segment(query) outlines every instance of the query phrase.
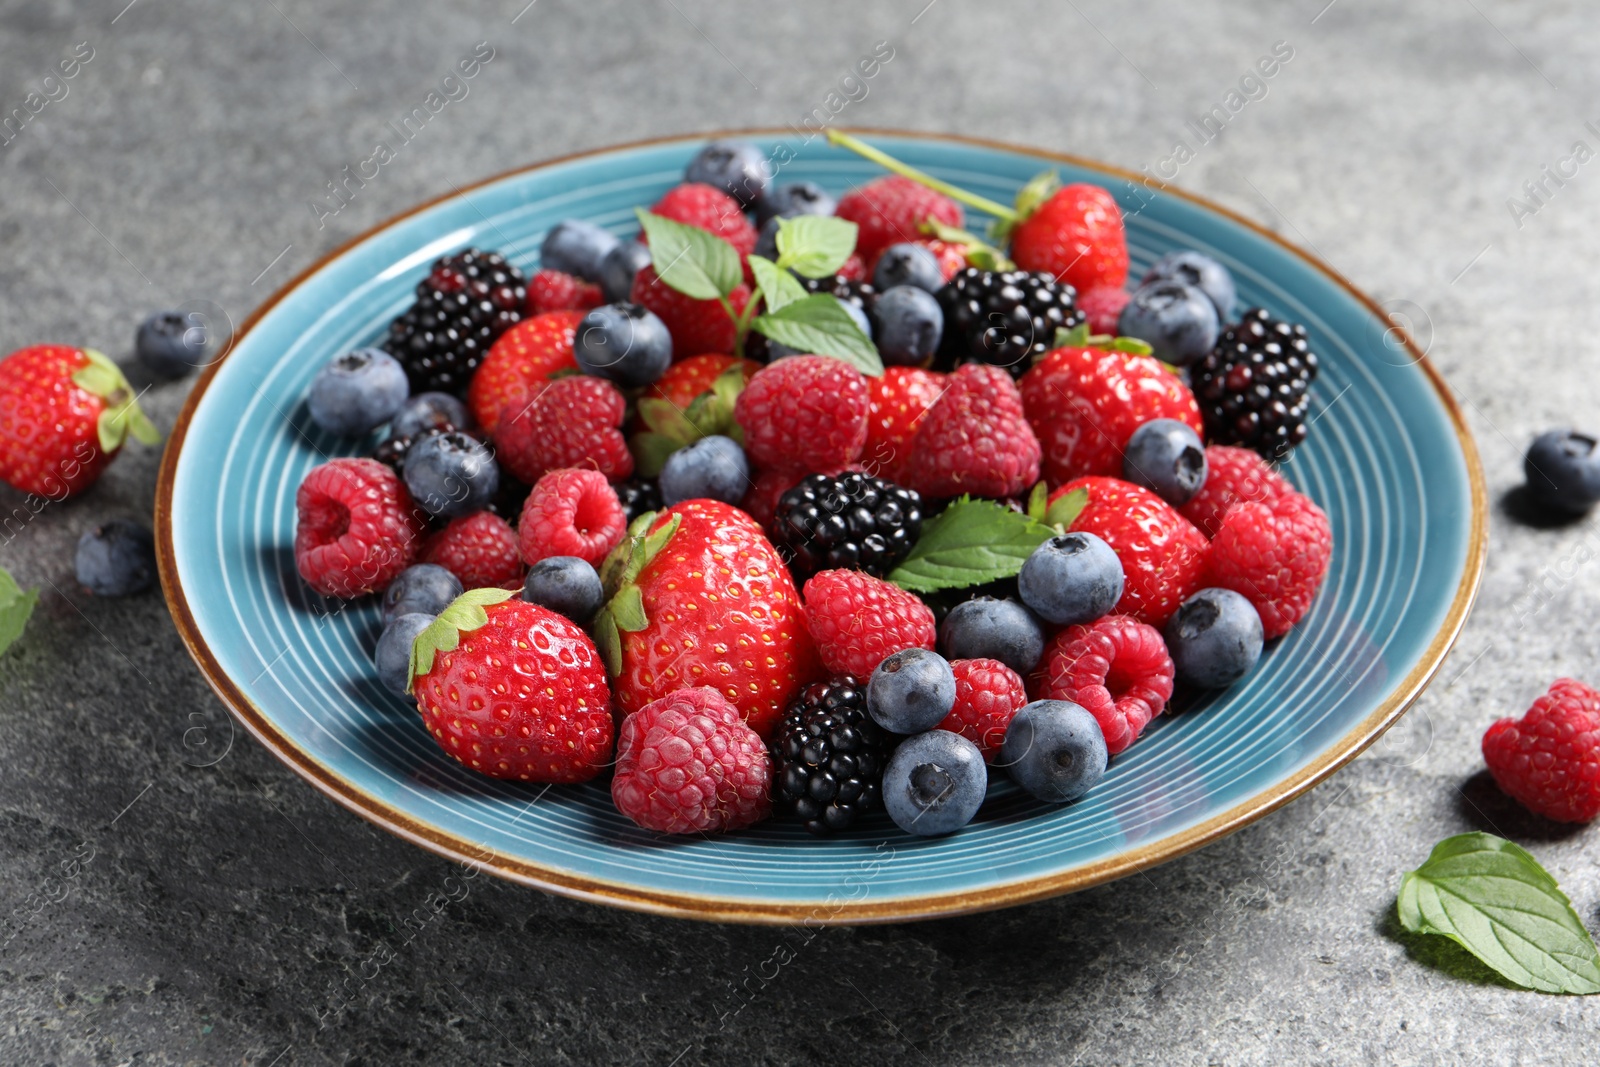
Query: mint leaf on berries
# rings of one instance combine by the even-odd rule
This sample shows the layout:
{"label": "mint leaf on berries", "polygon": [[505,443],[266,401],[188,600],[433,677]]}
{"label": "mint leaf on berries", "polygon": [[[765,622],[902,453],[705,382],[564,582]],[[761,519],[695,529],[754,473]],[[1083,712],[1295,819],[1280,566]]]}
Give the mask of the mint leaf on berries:
{"label": "mint leaf on berries", "polygon": [[1558,884],[1528,852],[1508,840],[1480,832],[1455,835],[1437,844],[1423,866],[1404,875],[1397,900],[1400,923],[1411,932],[1447,936],[1511,982],[1529,989],[1552,993],[1589,994],[1600,992],[1600,953]]}
{"label": "mint leaf on berries", "polygon": [[37,602],[38,589],[23,590],[7,571],[0,567],[0,653],[6,651],[21,635]]}
{"label": "mint leaf on berries", "polygon": [[1016,575],[1030,554],[1054,533],[1049,527],[993,501],[961,497],[927,525],[908,557],[888,576],[890,581],[911,592],[928,592],[974,586]]}
{"label": "mint leaf on berries", "polygon": [[789,270],[780,267],[762,256],[751,254],[747,259],[767,312],[772,314],[787,305],[806,298],[809,294]]}
{"label": "mint leaf on berries", "polygon": [[842,360],[868,376],[882,376],[884,368],[876,347],[835,296],[818,292],[754,319],[751,328],[771,339],[801,352],[833,357]]}
{"label": "mint leaf on berries", "polygon": [[695,300],[725,299],[743,280],[738,252],[727,242],[702,229],[656,215],[643,209],[635,209],[650,247],[654,270],[663,283]]}
{"label": "mint leaf on berries", "polygon": [[776,243],[779,254],[777,265],[810,278],[824,278],[836,273],[855,249],[858,231],[858,224],[831,216],[803,215],[779,219]]}

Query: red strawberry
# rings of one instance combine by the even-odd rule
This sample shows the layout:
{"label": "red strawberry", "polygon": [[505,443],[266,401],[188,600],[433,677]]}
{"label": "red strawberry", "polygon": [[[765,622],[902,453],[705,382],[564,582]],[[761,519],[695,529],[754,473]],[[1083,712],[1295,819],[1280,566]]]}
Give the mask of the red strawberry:
{"label": "red strawberry", "polygon": [[568,467],[596,468],[611,481],[624,481],[633,471],[633,459],[620,429],[626,412],[626,401],[614,385],[599,378],[577,375],[551,381],[518,412],[507,408],[493,436],[498,460],[516,479],[532,485],[548,471]]}
{"label": "red strawberry", "polygon": [[1202,534],[1160,497],[1141,487],[1110,477],[1084,477],[1067,483],[1051,493],[1051,504],[1080,490],[1082,508],[1067,526],[1071,530],[1092,533],[1104,540],[1117,554],[1124,570],[1124,592],[1114,610],[1157,627],[1163,626],[1181,603],[1204,585],[1209,545]]}
{"label": "red strawberry", "polygon": [[[669,287],[659,279],[652,266],[645,266],[635,276],[630,299],[656,314],[666,326],[672,339],[674,352],[693,353],[733,353],[737,339],[737,326],[719,300],[695,300]],[[741,314],[750,298],[750,287],[740,284],[728,298],[735,315]]]}
{"label": "red strawberry", "polygon": [[1023,679],[1000,661],[989,659],[950,660],[956,683],[956,698],[952,710],[939,728],[959,733],[978,746],[986,762],[991,762],[1004,740],[1005,734],[1016,711],[1028,702]]}
{"label": "red strawberry", "polygon": [[805,583],[806,624],[824,665],[830,673],[868,678],[885,657],[906,648],[917,647],[933,650],[937,633],[933,613],[918,597],[890,583],[858,571],[837,569],[820,571]]}
{"label": "red strawberry", "polygon": [[1486,764],[1499,787],[1529,810],[1547,818],[1567,822],[1588,822],[1600,815],[1600,692],[1570,678],[1559,678],[1518,721],[1507,717],[1494,723],[1484,735],[1481,746]]}
{"label": "red strawberry", "polygon": [[418,561],[437,564],[446,568],[467,588],[495,587],[520,589],[523,581],[523,565],[518,553],[517,535],[504,519],[490,511],[480,511],[452,519],[446,527],[428,538]]}
{"label": "red strawberry", "polygon": [[562,310],[588,310],[605,302],[600,287],[570,274],[553,270],[539,270],[532,275],[527,284],[527,314],[531,316]]}
{"label": "red strawberry", "polygon": [[1207,477],[1200,491],[1179,510],[1209,539],[1216,535],[1228,511],[1241,501],[1265,502],[1294,491],[1293,486],[1254,450],[1226,445],[1213,445],[1206,448]]}
{"label": "red strawberry", "polygon": [[736,508],[713,501],[691,500],[658,512],[646,531],[636,531],[607,560],[602,573],[611,599],[595,622],[595,632],[613,674],[616,704],[627,715],[676,690],[703,684],[715,687],[763,738],[769,737],[792,697],[817,674],[817,664],[800,599],[786,566],[754,520]]}
{"label": "red strawberry", "polygon": [[1082,293],[1077,297],[1076,306],[1086,317],[1089,333],[1096,335],[1117,335],[1120,315],[1132,294],[1119,286],[1098,286]]}
{"label": "red strawberry", "polygon": [[1054,486],[1084,475],[1121,476],[1123,451],[1130,436],[1145,422],[1158,418],[1178,419],[1202,433],[1199,408],[1188,387],[1154,358],[1094,347],[1067,347],[1051,351],[1023,376],[1020,384],[1024,410],[1042,448],[1044,478]]}
{"label": "red strawberry", "polygon": [[553,556],[576,556],[597,567],[626,534],[627,520],[617,494],[605,477],[595,470],[558,469],[546,473],[533,488],[523,505],[517,534],[522,562],[531,564]]}
{"label": "red strawberry", "polygon": [[971,362],[958,368],[947,380],[943,396],[924,414],[911,446],[909,486],[928,497],[951,497],[966,493],[989,497],[1004,497],[1022,493],[1039,480],[1040,445],[1028,423],[1016,384],[1003,368]]}
{"label": "red strawberry", "polygon": [[[701,183],[685,183],[675,187],[662,196],[650,210],[654,214],[706,230],[733,246],[742,259],[753,251],[758,234],[739,204],[733,197],[709,185]],[[645,236],[641,233],[639,239],[645,242]]]}
{"label": "red strawberry", "polygon": [[467,391],[468,407],[480,427],[492,434],[497,427],[502,411],[509,407],[519,413],[553,374],[559,371],[576,369],[573,345],[576,328],[583,316],[582,311],[550,311],[523,321],[506,332],[496,341],[473,377]]}
{"label": "red strawberry", "polygon": [[1101,726],[1110,755],[1124,751],[1163,708],[1174,690],[1174,667],[1159,630],[1126,616],[1109,615],[1091,624],[1070,625],[1053,635],[1031,680],[1035,698],[1073,701],[1092,713]]}
{"label": "red strawberry", "polygon": [[362,458],[338,458],[312,469],[301,482],[296,495],[297,520],[294,549],[297,570],[310,588],[323,595],[347,598],[381,590],[404,569],[415,561],[421,544],[422,522],[405,486],[391,468],[375,460]]}
{"label": "red strawberry", "polygon": [[1048,272],[1082,292],[1101,286],[1123,287],[1127,276],[1129,261],[1122,215],[1109,191],[1094,184],[1078,183],[1059,188],[1013,228],[1011,236],[1010,256],[1021,270]]}
{"label": "red strawberry", "polygon": [[925,415],[944,391],[946,378],[943,374],[918,368],[895,366],[887,368],[882,376],[869,379],[869,410],[867,439],[861,455],[862,465],[873,474],[904,485],[909,476],[912,440]]}
{"label": "red strawberry", "polygon": [[[736,364],[741,365],[745,382],[761,368],[761,363],[724,354],[702,354],[689,356],[672,363],[661,378],[645,388],[641,398],[664,400],[680,412],[686,412],[695,400],[711,390],[720,375]],[[630,425],[630,431],[637,432],[646,430],[646,424],[637,415]]]}
{"label": "red strawberry", "polygon": [[735,417],[744,434],[746,452],[757,466],[822,472],[837,469],[858,459],[866,439],[869,398],[867,379],[840,359],[806,354],[779,360],[754,375],[736,401]]}
{"label": "red strawberry", "polygon": [[1242,502],[1228,511],[1211,545],[1211,583],[1236,591],[1247,598],[1260,614],[1265,638],[1271,640],[1288,632],[1307,613],[1327,572],[1332,554],[1331,528],[1326,514],[1307,497],[1292,491],[1260,503]]}
{"label": "red strawberry", "polygon": [[876,179],[848,192],[839,199],[836,216],[856,223],[859,228],[856,251],[869,263],[885,248],[892,244],[917,240],[923,237],[922,223],[930,219],[958,229],[965,224],[962,207],[947,196],[899,175],[890,175]]}
{"label": "red strawberry", "polygon": [[18,350],[0,361],[0,479],[25,493],[56,500],[66,499],[91,485],[116,455],[128,434],[145,444],[157,444],[161,436],[137,405],[133,390],[115,364],[99,352],[58,345],[38,345]]}
{"label": "red strawberry", "polygon": [[416,640],[412,651],[411,682],[425,725],[446,753],[468,767],[490,777],[542,783],[576,783],[592,779],[610,763],[614,725],[604,671],[593,643],[579,627],[556,613],[513,597],[509,590],[474,589],[457,598]]}

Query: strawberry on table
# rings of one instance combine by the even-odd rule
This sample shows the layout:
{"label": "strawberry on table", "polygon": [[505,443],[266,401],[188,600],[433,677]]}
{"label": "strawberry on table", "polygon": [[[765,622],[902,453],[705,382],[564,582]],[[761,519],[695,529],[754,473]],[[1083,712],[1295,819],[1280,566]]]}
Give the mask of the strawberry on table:
{"label": "strawberry on table", "polygon": [[422,538],[422,516],[400,478],[384,463],[364,458],[339,458],[312,469],[301,482],[296,495],[297,521],[293,550],[299,575],[314,590],[323,595],[348,598],[382,590],[402,571],[416,561]]}
{"label": "strawberry on table", "polygon": [[567,310],[538,314],[511,328],[496,341],[473,377],[467,391],[467,402],[474,418],[482,429],[492,434],[496,430],[502,412],[508,408],[519,414],[555,372],[576,370],[573,346],[576,327],[583,317],[581,311]]}
{"label": "strawberry on table", "polygon": [[910,486],[927,497],[950,497],[967,493],[989,497],[1004,497],[1022,493],[1039,480],[1041,447],[1024,415],[1023,401],[1011,376],[1002,368],[969,362],[947,377],[941,397],[922,417],[912,442],[908,473]]}

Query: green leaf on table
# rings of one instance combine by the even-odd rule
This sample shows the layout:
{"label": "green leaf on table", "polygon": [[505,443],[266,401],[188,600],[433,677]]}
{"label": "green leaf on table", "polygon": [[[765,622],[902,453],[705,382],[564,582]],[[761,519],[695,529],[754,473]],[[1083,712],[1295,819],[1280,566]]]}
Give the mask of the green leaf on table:
{"label": "green leaf on table", "polygon": [[789,270],[780,267],[766,258],[752,254],[746,258],[762,296],[766,311],[772,314],[787,305],[806,298],[809,294]]}
{"label": "green leaf on table", "polygon": [[1029,555],[1054,533],[1049,527],[993,501],[961,497],[927,525],[906,559],[890,574],[889,580],[911,592],[928,592],[974,586],[1016,575]]}
{"label": "green leaf on table", "polygon": [[1454,835],[1437,844],[1423,866],[1404,875],[1398,895],[1398,916],[1405,929],[1417,933],[1442,935],[1455,941],[1496,972],[1519,986],[1549,993],[1586,994],[1600,993],[1600,953],[1564,893],[1533,856],[1516,844],[1488,833]]}
{"label": "green leaf on table", "polygon": [[0,653],[4,652],[21,636],[38,600],[38,588],[23,590],[7,571],[0,567]]}
{"label": "green leaf on table", "polygon": [[776,264],[810,278],[822,278],[836,273],[855,249],[858,232],[858,224],[831,216],[802,215],[779,219],[776,243],[779,255]]}
{"label": "green leaf on table", "polygon": [[727,242],[703,229],[663,217],[641,209],[636,210],[650,247],[653,268],[663,283],[693,299],[706,300],[725,298],[741,283],[743,277],[738,252]]}
{"label": "green leaf on table", "polygon": [[752,328],[771,339],[801,352],[838,358],[870,376],[881,376],[884,370],[881,358],[874,344],[836,297],[825,293],[813,294],[758,317],[752,323]]}

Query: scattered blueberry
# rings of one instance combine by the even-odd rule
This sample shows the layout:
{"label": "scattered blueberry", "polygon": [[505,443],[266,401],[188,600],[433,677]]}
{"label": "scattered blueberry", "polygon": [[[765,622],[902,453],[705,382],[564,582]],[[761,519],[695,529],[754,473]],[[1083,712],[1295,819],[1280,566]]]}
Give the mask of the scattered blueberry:
{"label": "scattered blueberry", "polygon": [[1044,634],[1037,620],[1024,606],[1014,600],[980,596],[960,603],[951,610],[939,627],[938,635],[941,651],[949,660],[984,658],[998,660],[1024,677],[1035,668],[1043,650]]}
{"label": "scattered blueberry", "polygon": [[876,343],[884,362],[889,365],[913,365],[921,363],[938,349],[944,326],[942,308],[930,292],[910,285],[899,285],[882,292],[874,306],[878,324]]}
{"label": "scattered blueberry", "polygon": [[602,265],[608,255],[619,247],[619,239],[612,233],[586,221],[570,219],[559,223],[548,232],[541,245],[540,264],[543,269],[561,271],[592,282],[601,281]]}
{"label": "scattered blueberry", "polygon": [[882,786],[884,806],[894,823],[906,832],[926,837],[951,833],[970,823],[984,799],[987,786],[987,770],[982,754],[975,744],[961,735],[946,730],[932,730],[901,741],[885,769]]}
{"label": "scattered blueberry", "polygon": [[153,314],[140,325],[136,334],[135,353],[138,360],[153,373],[167,379],[181,378],[205,363],[209,346],[203,317],[180,311],[165,311]]}
{"label": "scattered blueberry", "polygon": [[1074,702],[1059,700],[1038,700],[1019,708],[1009,725],[994,766],[1004,767],[1020,787],[1037,799],[1051,803],[1064,803],[1081,797],[1100,781],[1107,769],[1108,753],[1103,731],[1092,714]]}
{"label": "scattered blueberry", "polygon": [[772,177],[771,167],[764,153],[754,144],[744,141],[714,141],[704,147],[691,161],[685,171],[685,181],[710,185],[732,196],[748,209],[762,200]]}
{"label": "scattered blueberry", "polygon": [[1159,280],[1144,284],[1134,291],[1120,313],[1117,330],[1123,335],[1137,338],[1151,344],[1155,357],[1175,366],[1189,366],[1206,356],[1215,345],[1221,328],[1216,308],[1208,296],[1199,288],[1174,281]]}
{"label": "scattered blueberry", "polygon": [[321,369],[311,383],[308,398],[309,411],[314,423],[328,432],[343,436],[359,436],[390,420],[401,407],[410,392],[407,377],[401,364],[382,349],[366,348],[352,351],[333,360]]}
{"label": "scattered blueberry", "polygon": [[594,567],[581,558],[570,556],[555,556],[536,561],[529,569],[525,577],[522,600],[543,606],[564,616],[581,626],[587,626],[598,612],[604,600],[602,581]]}
{"label": "scattered blueberry", "polygon": [[1124,450],[1123,473],[1126,480],[1149,489],[1175,507],[1185,504],[1198,493],[1207,478],[1208,468],[1203,442],[1191,427],[1177,419],[1153,419],[1140,426],[1130,438]]}
{"label": "scattered blueberry", "polygon": [[1263,650],[1263,626],[1257,611],[1243,595],[1228,589],[1208,588],[1199,591],[1185,601],[1166,625],[1165,639],[1179,679],[1201,688],[1223,688],[1239,680],[1256,664]]}
{"label": "scattered blueberry", "polygon": [[956,685],[953,672],[947,660],[933,651],[914,647],[897,652],[885,658],[873,672],[868,682],[866,694],[869,714],[883,728],[893,733],[910,735],[934,728],[950,713],[956,699]]}
{"label": "scattered blueberry", "polygon": [[423,433],[439,430],[467,428],[470,420],[466,407],[460,399],[442,392],[426,392],[409,397],[390,421],[389,438],[413,437]]}
{"label": "scattered blueberry", "polygon": [[809,181],[801,181],[773,187],[757,205],[758,223],[764,226],[768,220],[777,217],[793,217],[801,215],[831,216],[835,213],[836,201],[820,185]]}
{"label": "scattered blueberry", "polygon": [[881,253],[875,266],[871,282],[881,293],[903,284],[934,293],[944,286],[944,278],[937,259],[925,245],[908,242],[891,245]]}
{"label": "scattered blueberry", "polygon": [[463,585],[449,570],[436,564],[422,563],[405,568],[386,588],[382,600],[383,616],[387,624],[400,615],[418,613],[432,616],[440,613],[463,592]]}
{"label": "scattered blueberry", "polygon": [[1194,251],[1175,251],[1162,256],[1150,267],[1141,280],[1140,286],[1156,281],[1174,281],[1199,288],[1212,301],[1220,321],[1226,322],[1231,318],[1236,300],[1235,284],[1228,270],[1213,258]]}
{"label": "scattered blueberry", "polygon": [[416,637],[432,623],[434,617],[429,614],[413,612],[399,615],[387,623],[378,641],[374,657],[379,679],[385,688],[401,696],[406,696],[410,677],[410,656]]}
{"label": "scattered blueberry", "polygon": [[1535,439],[1526,456],[1524,465],[1528,488],[1535,498],[1549,507],[1576,514],[1588,511],[1600,498],[1600,441],[1594,436],[1567,429],[1545,432]]}
{"label": "scattered blueberry", "polygon": [[580,322],[575,335],[574,352],[577,364],[584,373],[608,379],[624,387],[644,386],[658,380],[666,371],[672,360],[672,342],[669,332],[660,318],[639,304],[622,302],[600,306],[589,311]]}
{"label": "scattered blueberry", "polygon": [[1093,621],[1110,612],[1123,594],[1124,576],[1120,560],[1108,544],[1096,535],[1085,532],[1070,532],[1050,538],[1035,549],[1024,563],[1018,576],[1018,591],[1025,605],[1048,622],[1061,625]]}
{"label": "scattered blueberry", "polygon": [[706,498],[737,505],[749,491],[751,484],[749,463],[742,448],[732,438],[712,434],[672,453],[661,470],[659,484],[664,504],[670,506],[689,499]]}
{"label": "scattered blueberry", "polygon": [[455,517],[485,508],[500,485],[498,469],[493,457],[482,443],[461,431],[427,434],[411,446],[406,455],[403,471],[406,484],[415,502],[432,516]]}
{"label": "scattered blueberry", "polygon": [[605,300],[613,303],[628,300],[637,273],[652,262],[648,246],[636,241],[624,242],[607,254],[601,265],[599,282]]}
{"label": "scattered blueberry", "polygon": [[138,593],[150,587],[157,572],[153,535],[147,527],[131,520],[115,519],[84,532],[78,542],[75,555],[75,573],[79,585],[95,596],[118,597]]}

